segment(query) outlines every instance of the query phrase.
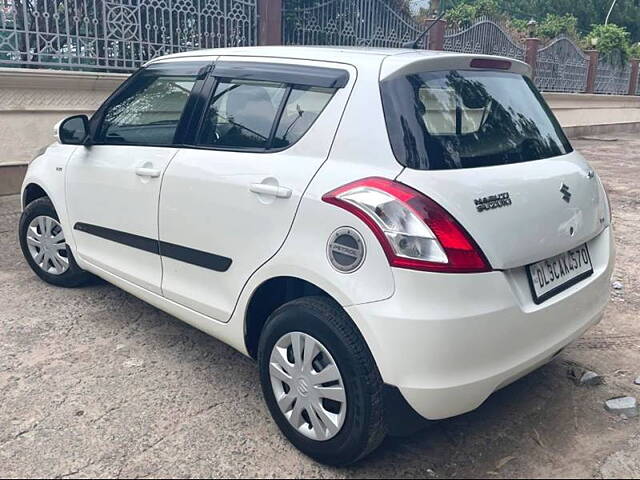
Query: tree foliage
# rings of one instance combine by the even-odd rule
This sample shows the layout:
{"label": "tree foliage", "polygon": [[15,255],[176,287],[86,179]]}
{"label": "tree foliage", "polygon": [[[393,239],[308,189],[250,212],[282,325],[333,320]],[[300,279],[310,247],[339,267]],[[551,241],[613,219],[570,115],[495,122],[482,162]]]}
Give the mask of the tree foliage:
{"label": "tree foliage", "polygon": [[[603,24],[613,0],[492,0],[497,6],[499,12],[512,18],[520,20],[520,25],[524,21],[535,20],[540,24],[544,23],[547,16],[551,14],[561,18],[570,15],[576,18],[576,27],[577,33],[584,36],[590,32],[593,25]],[[624,28],[628,31],[633,42],[640,42],[640,0],[618,0],[611,14],[610,22]],[[478,4],[482,1],[466,0],[445,0],[445,8],[452,10],[463,4],[470,5]]]}
{"label": "tree foliage", "polygon": [[493,17],[500,15],[500,10],[498,0],[464,0],[447,11],[445,18],[448,22],[459,27],[469,26],[476,18],[484,16]]}
{"label": "tree foliage", "polygon": [[575,38],[578,36],[578,31],[577,27],[578,19],[574,16],[570,14],[566,14],[561,16],[556,14],[550,13],[537,25],[535,32],[538,37],[551,39],[563,34]]}
{"label": "tree foliage", "polygon": [[594,25],[591,31],[586,38],[587,45],[593,46],[602,54],[608,56],[610,61],[616,61],[625,62],[628,58],[631,52],[630,35],[628,31],[624,28],[614,24],[606,25]]}

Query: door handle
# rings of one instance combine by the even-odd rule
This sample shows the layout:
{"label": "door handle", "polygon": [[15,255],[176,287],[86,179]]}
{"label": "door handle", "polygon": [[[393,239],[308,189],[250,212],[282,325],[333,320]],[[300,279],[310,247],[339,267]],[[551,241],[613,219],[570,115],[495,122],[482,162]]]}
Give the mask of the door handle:
{"label": "door handle", "polygon": [[250,191],[257,194],[264,195],[273,196],[277,198],[287,199],[292,196],[292,190],[288,188],[279,186],[261,183],[250,184]]}
{"label": "door handle", "polygon": [[137,176],[144,177],[156,178],[160,177],[161,173],[162,172],[158,169],[141,167],[142,168],[137,168],[135,172]]}

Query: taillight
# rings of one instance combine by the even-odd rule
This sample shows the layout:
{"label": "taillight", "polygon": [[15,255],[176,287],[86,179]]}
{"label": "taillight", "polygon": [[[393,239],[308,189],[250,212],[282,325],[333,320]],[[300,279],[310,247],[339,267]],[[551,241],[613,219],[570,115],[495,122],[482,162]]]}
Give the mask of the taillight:
{"label": "taillight", "polygon": [[489,69],[509,70],[512,66],[512,62],[506,60],[494,59],[478,58],[472,60],[470,65],[472,68]]}
{"label": "taillight", "polygon": [[491,267],[479,247],[466,231],[450,214],[434,201],[421,193],[403,184],[383,178],[367,178],[346,185],[324,195],[323,200],[349,211],[366,223],[376,236],[385,252],[391,266],[419,270],[452,273],[473,273],[490,271]]}

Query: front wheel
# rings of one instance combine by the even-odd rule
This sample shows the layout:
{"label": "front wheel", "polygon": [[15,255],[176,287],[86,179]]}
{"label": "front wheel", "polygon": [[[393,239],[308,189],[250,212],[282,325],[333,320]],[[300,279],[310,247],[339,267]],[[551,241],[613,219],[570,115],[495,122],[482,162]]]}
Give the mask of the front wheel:
{"label": "front wheel", "polygon": [[351,464],[362,458],[379,446],[386,434],[383,414],[382,381],[376,365],[364,340],[342,308],[327,297],[308,297],[291,301],[278,309],[270,316],[261,336],[258,355],[262,388],[270,412],[283,434],[301,451],[319,462],[337,466]]}
{"label": "front wheel", "polygon": [[42,279],[48,283],[58,286],[67,287],[76,287],[87,283],[92,275],[82,270],[77,264],[70,249],[67,245],[65,235],[63,231],[57,214],[49,198],[42,197],[27,205],[22,214],[19,223],[19,240],[23,254],[32,270]]}

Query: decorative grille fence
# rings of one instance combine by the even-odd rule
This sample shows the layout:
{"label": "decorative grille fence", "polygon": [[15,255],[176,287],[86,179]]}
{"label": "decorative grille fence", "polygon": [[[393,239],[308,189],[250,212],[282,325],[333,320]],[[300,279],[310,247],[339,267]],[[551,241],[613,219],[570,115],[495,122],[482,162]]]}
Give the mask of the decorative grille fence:
{"label": "decorative grille fence", "polygon": [[595,93],[600,94],[627,94],[629,89],[629,85],[631,73],[631,65],[622,58],[620,54],[615,53],[604,57],[600,57],[598,62],[597,73],[595,81]]}
{"label": "decorative grille fence", "polygon": [[[204,48],[252,45],[258,44],[258,10],[274,9],[271,0],[0,0],[0,66],[41,67],[96,71],[133,71],[151,58],[166,54]],[[543,91],[580,93],[588,90],[603,94],[627,94],[632,86],[631,72],[635,70],[628,61],[620,56],[599,57],[597,69],[590,69],[590,58],[567,37],[559,37],[543,48],[527,52],[525,46],[511,37],[507,28],[498,21],[484,17],[469,26],[447,29],[443,39],[441,29],[432,39],[434,48],[463,53],[500,55],[524,61],[535,54],[535,83]],[[282,0],[282,43],[286,45],[320,45],[398,47],[420,36],[426,27],[398,8],[399,0]],[[640,79],[635,94],[640,95]]]}
{"label": "decorative grille fence", "polygon": [[397,47],[418,37],[424,29],[409,16],[394,9],[388,0],[330,0],[322,2],[315,0],[285,0],[283,11],[283,44],[288,45],[331,45],[354,46]]}
{"label": "decorative grille fence", "polygon": [[547,46],[539,50],[537,54],[535,74],[535,82],[538,88],[545,91],[578,93],[586,91],[589,66],[589,59],[569,38],[561,37],[552,42]]}
{"label": "decorative grille fence", "polygon": [[83,70],[131,71],[156,56],[194,49],[256,44],[257,38],[257,0],[0,0],[0,65],[56,67]]}
{"label": "decorative grille fence", "polygon": [[524,61],[525,57],[525,49],[514,42],[509,34],[505,32],[499,23],[487,18],[479,20],[468,28],[454,29],[450,29],[446,32],[444,40],[444,50],[465,53],[499,55],[513,58]]}

